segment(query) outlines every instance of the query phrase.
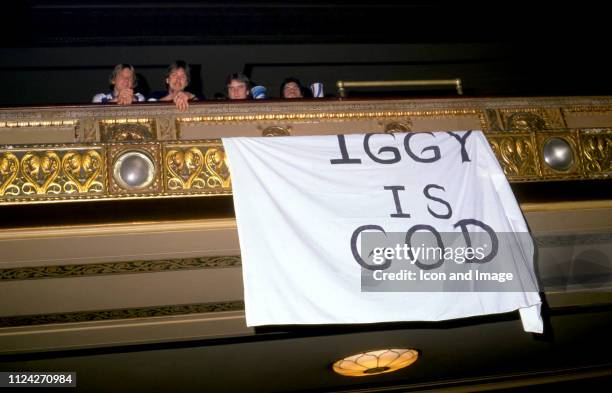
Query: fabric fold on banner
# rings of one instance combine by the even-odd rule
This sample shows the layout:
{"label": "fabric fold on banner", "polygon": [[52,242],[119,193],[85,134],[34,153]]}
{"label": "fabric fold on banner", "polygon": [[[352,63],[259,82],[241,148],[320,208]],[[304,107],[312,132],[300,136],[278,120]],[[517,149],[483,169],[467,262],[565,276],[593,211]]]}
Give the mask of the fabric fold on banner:
{"label": "fabric fold on banner", "polygon": [[337,324],[406,321],[437,321],[483,315],[519,311],[525,331],[540,333],[544,330],[540,312],[541,303],[533,265],[534,246],[523,216],[510,187],[483,133],[478,131],[383,134],[361,134],[299,137],[222,138],[232,179],[233,194],[242,259],[247,326],[290,324]]}

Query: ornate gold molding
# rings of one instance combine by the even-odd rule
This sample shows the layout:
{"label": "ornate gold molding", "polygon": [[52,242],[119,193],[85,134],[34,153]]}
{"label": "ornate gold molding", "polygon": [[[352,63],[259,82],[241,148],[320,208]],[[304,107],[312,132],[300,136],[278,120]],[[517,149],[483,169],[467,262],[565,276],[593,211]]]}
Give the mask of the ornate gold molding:
{"label": "ornate gold molding", "polygon": [[[577,131],[569,130],[571,131],[541,132],[535,133],[535,137],[537,144],[537,152],[539,156],[542,177],[546,179],[554,179],[567,180],[584,178],[584,172],[582,167],[582,163]],[[559,139],[564,141],[570,146],[572,154],[572,162],[568,169],[558,170],[548,165],[545,161],[544,146],[550,139]]]}
{"label": "ornate gold molding", "polygon": [[147,118],[129,118],[125,119],[113,119],[103,120],[99,122],[100,138],[101,142],[144,142],[158,139],[156,133],[156,124],[155,119]]}
{"label": "ornate gold molding", "polygon": [[261,135],[265,137],[284,136],[290,136],[292,127],[290,126],[269,126],[265,128],[258,126],[257,128],[261,131]]}
{"label": "ornate gold molding", "polygon": [[[24,146],[0,146],[0,204],[34,203],[85,200],[139,198],[161,198],[183,196],[216,195],[231,195],[231,179],[224,150],[220,139],[189,141],[159,141],[139,143],[102,143],[87,145],[64,144]],[[578,130],[574,129],[487,132],[486,135],[509,181],[538,181],[601,178],[608,178],[612,172],[610,160],[612,145],[612,128]],[[141,186],[131,186],[117,178],[121,164],[120,159],[130,153],[135,155],[140,154],[149,167],[150,179]],[[571,151],[572,161],[568,168],[553,167],[548,164],[543,149],[551,138],[566,142]],[[379,122],[380,128],[405,132],[410,126],[405,117],[402,121]],[[533,128],[526,119],[522,125],[527,129]]]}
{"label": "ornate gold molding", "polygon": [[12,128],[35,127],[56,127],[77,126],[79,122],[78,120],[33,120],[31,121],[0,121],[0,128]]}
{"label": "ornate gold molding", "polygon": [[[131,196],[147,194],[161,194],[163,185],[161,179],[161,148],[160,143],[149,143],[129,144],[131,143],[121,144],[114,143],[109,145],[107,150],[109,167],[109,190],[112,195],[122,195]],[[129,189],[122,184],[115,178],[116,170],[114,170],[118,160],[125,154],[134,152],[140,153],[147,157],[149,157],[154,166],[153,181],[147,186],[140,189]]]}
{"label": "ornate gold molding", "polygon": [[195,193],[208,193],[220,190],[231,192],[231,180],[225,154],[220,142],[196,143],[185,142],[180,144],[168,144],[164,146],[164,184],[169,193],[177,192],[182,193],[189,191]]}
{"label": "ornate gold molding", "polygon": [[107,310],[86,311],[33,315],[0,317],[0,328],[49,324],[103,321],[107,320],[128,319],[145,318],[165,316],[175,316],[199,313],[211,313],[231,311],[239,311],[244,310],[244,302],[240,300],[222,302],[178,305],[162,306]]}
{"label": "ornate gold molding", "polygon": [[552,110],[548,110],[541,108],[522,108],[520,109],[498,109],[499,119],[503,130],[518,132],[533,132],[551,129],[564,128],[564,123],[560,114]]}
{"label": "ornate gold molding", "polygon": [[379,123],[383,128],[385,133],[395,133],[408,132],[412,131],[412,119],[406,119],[402,121],[394,121],[386,123],[380,122]]}
{"label": "ornate gold molding", "polygon": [[0,150],[0,198],[5,199],[23,199],[50,198],[54,199],[69,198],[75,195],[102,195],[105,191],[105,184],[104,177],[106,166],[105,156],[102,148],[95,146],[80,147],[76,146],[71,148],[50,146],[46,148],[16,149]]}
{"label": "ornate gold molding", "polygon": [[41,279],[56,279],[106,275],[144,273],[152,273],[169,271],[192,270],[236,267],[241,266],[241,256],[214,256],[212,257],[205,257],[159,260],[153,260],[103,263],[72,265],[61,265],[25,267],[0,269],[0,281],[11,281]]}
{"label": "ornate gold molding", "polygon": [[487,138],[505,174],[510,181],[524,181],[537,180],[541,174],[535,140],[532,133],[501,133],[497,134],[488,134]]}
{"label": "ornate gold molding", "polygon": [[416,116],[417,117],[438,118],[460,116],[479,116],[484,123],[484,116],[481,110],[473,109],[447,109],[445,110],[434,110],[400,111],[395,110],[381,111],[310,112],[283,113],[244,115],[217,115],[186,117],[181,117],[177,118],[177,123],[215,123],[242,122],[275,121],[332,120],[338,121],[385,118],[406,117]]}
{"label": "ornate gold molding", "polygon": [[612,176],[612,129],[600,129],[598,130],[584,130],[579,133],[582,157],[585,173],[592,178],[607,178]]}
{"label": "ornate gold molding", "polygon": [[612,105],[581,105],[579,106],[571,106],[562,108],[561,110],[563,114],[573,114],[583,116],[587,116],[593,114],[612,114]]}

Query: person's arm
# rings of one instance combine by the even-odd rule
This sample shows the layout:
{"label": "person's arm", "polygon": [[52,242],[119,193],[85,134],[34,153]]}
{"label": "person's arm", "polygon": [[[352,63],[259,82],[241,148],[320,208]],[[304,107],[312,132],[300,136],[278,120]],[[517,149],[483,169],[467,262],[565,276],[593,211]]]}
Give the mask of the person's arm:
{"label": "person's arm", "polygon": [[92,100],[92,103],[106,103],[108,100],[107,95],[103,93],[95,94]]}
{"label": "person's arm", "polygon": [[[134,93],[133,89],[125,89],[118,92],[116,99],[116,103],[119,105],[131,105],[134,100]],[[115,100],[111,100],[111,101],[115,101]]]}
{"label": "person's arm", "polygon": [[182,91],[174,95],[173,99],[172,99],[176,106],[179,111],[185,111],[187,110],[189,106],[188,102],[191,101],[197,101],[197,97],[193,94],[189,92]]}

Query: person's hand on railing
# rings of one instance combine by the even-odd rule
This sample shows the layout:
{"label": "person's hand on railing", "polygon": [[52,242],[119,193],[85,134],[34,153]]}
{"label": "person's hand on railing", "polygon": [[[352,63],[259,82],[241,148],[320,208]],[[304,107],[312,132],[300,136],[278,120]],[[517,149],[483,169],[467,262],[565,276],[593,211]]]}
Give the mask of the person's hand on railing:
{"label": "person's hand on railing", "polygon": [[184,111],[188,110],[189,106],[189,100],[193,99],[196,97],[192,94],[187,92],[181,91],[176,93],[172,99],[172,100],[175,104],[177,109],[180,111]]}
{"label": "person's hand on railing", "polygon": [[134,99],[134,93],[133,89],[124,89],[120,91],[119,91],[116,99],[116,103],[119,105],[131,105]]}

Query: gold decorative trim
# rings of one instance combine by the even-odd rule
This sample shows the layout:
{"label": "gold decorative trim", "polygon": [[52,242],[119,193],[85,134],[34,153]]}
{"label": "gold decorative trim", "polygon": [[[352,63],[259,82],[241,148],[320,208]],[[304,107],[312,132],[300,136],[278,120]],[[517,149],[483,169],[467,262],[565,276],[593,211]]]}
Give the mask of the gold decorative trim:
{"label": "gold decorative trim", "polygon": [[12,128],[35,127],[58,127],[73,126],[77,126],[79,122],[78,120],[58,120],[48,121],[39,120],[35,121],[0,121],[0,128]]}
{"label": "gold decorative trim", "polygon": [[245,122],[260,121],[280,121],[287,120],[291,121],[302,120],[347,120],[398,117],[409,117],[413,116],[422,117],[439,117],[470,116],[475,115],[480,117],[484,123],[484,116],[482,110],[472,109],[450,109],[446,110],[401,111],[375,111],[369,112],[365,111],[355,112],[316,112],[310,113],[302,112],[295,113],[273,114],[237,115],[223,115],[201,116],[177,118],[177,123],[199,123],[201,122],[208,123]]}
{"label": "gold decorative trim", "polygon": [[0,328],[11,327],[66,323],[101,321],[123,319],[129,319],[146,318],[166,316],[176,316],[200,313],[211,313],[231,311],[240,311],[244,310],[244,302],[240,300],[224,302],[176,305],[123,309],[88,311],[32,315],[0,317]]}
{"label": "gold decorative trim", "polygon": [[[210,195],[231,195],[231,179],[221,139],[203,139],[205,140],[132,143],[101,143],[82,146],[71,144],[58,144],[23,146],[14,147],[9,145],[0,147],[0,205],[28,203],[45,203],[94,200],[187,197]],[[562,129],[553,131],[506,132],[502,131],[485,133],[489,142],[510,182],[608,178],[611,174],[612,128],[595,129]],[[128,190],[118,184],[109,170],[121,154],[132,150],[147,154],[155,164],[156,179],[148,186],[138,190]],[[566,140],[571,146],[576,164],[567,171],[556,171],[545,165],[541,149],[547,138],[556,137]],[[393,118],[389,124],[382,120],[377,123],[382,128],[406,128],[410,126],[405,117],[400,119]],[[400,112],[372,112],[378,115],[382,113],[397,116]],[[401,112],[405,115],[419,112]]]}
{"label": "gold decorative trim", "polygon": [[546,129],[551,129],[555,128],[551,123],[544,109],[534,108],[525,108],[521,109],[499,109],[498,111],[503,128],[502,130],[518,132],[529,132],[538,131]]}
{"label": "gold decorative trim", "polygon": [[563,114],[573,114],[577,115],[586,116],[593,114],[599,114],[608,113],[612,114],[612,105],[598,105],[594,106],[586,105],[582,105],[578,106],[573,106],[562,108],[561,110]]}
{"label": "gold decorative trim", "polygon": [[75,195],[102,195],[105,191],[104,176],[106,165],[103,147],[87,147],[71,146],[69,150],[64,147],[49,146],[48,148],[36,148],[0,150],[0,196],[4,200],[21,200],[24,196],[28,200],[42,198],[51,198],[56,199],[69,198]]}
{"label": "gold decorative trim", "polygon": [[258,126],[257,128],[261,131],[261,135],[264,137],[287,136],[291,136],[291,126],[269,126],[265,128]]}
{"label": "gold decorative trim", "polygon": [[108,171],[109,190],[111,194],[126,195],[153,194],[157,194],[162,193],[161,169],[160,165],[161,161],[161,147],[159,143],[149,143],[145,144],[111,144],[108,149],[108,161],[114,169],[116,163],[123,154],[131,152],[138,152],[149,157],[155,166],[153,177],[155,179],[146,186],[138,189],[132,188],[128,189],[121,184],[114,178],[112,169]]}
{"label": "gold decorative trim", "polygon": [[532,133],[498,133],[487,135],[487,139],[503,170],[508,179],[512,181],[521,181],[538,180],[541,174],[535,140]]}
{"label": "gold decorative trim", "polygon": [[600,129],[596,130],[584,130],[578,133],[581,147],[581,153],[585,174],[592,178],[607,178],[612,176],[612,129]]}
{"label": "gold decorative trim", "polygon": [[376,111],[326,112],[303,112],[275,114],[217,115],[186,117],[177,117],[176,122],[177,135],[181,135],[181,124],[198,123],[216,124],[235,123],[253,122],[306,121],[328,121],[337,122],[374,119],[386,119],[390,118],[397,119],[409,118],[411,119],[418,118],[437,119],[461,116],[477,116],[479,120],[481,130],[487,132],[489,129],[483,110],[477,109],[435,109],[431,110],[422,110],[400,111],[396,110]]}
{"label": "gold decorative trim", "polygon": [[153,140],[157,140],[157,129],[155,119],[149,118],[129,118],[125,119],[110,119],[99,121],[100,139],[103,142],[144,142]]}
{"label": "gold decorative trim", "polygon": [[551,128],[554,129],[567,129],[567,124],[565,120],[564,116],[560,108],[556,108],[550,109],[542,109],[545,115],[545,119],[547,119]]}
{"label": "gold decorative trim", "polygon": [[157,117],[157,123],[159,139],[165,141],[177,139],[176,132],[176,122],[174,117],[170,117],[166,116],[167,117]]}
{"label": "gold decorative trim", "polygon": [[382,126],[385,133],[392,133],[411,132],[413,124],[411,119],[408,118],[401,121],[394,121],[386,123],[380,122],[378,123]]}
{"label": "gold decorative trim", "polygon": [[[581,153],[579,147],[578,136],[578,132],[573,130],[567,130],[569,131],[555,132],[539,132],[534,134],[537,142],[537,153],[539,156],[542,177],[545,179],[558,179],[567,180],[583,178],[582,162],[580,157]],[[546,164],[543,150],[546,142],[553,138],[561,139],[568,143],[572,151],[573,163],[567,170],[557,170]]]}
{"label": "gold decorative trim", "polygon": [[0,281],[15,281],[39,279],[51,279],[124,274],[147,273],[188,270],[195,270],[215,268],[228,268],[241,266],[241,256],[216,256],[214,257],[206,257],[160,260],[118,262],[72,265],[62,265],[27,267],[0,269]]}
{"label": "gold decorative trim", "polygon": [[207,143],[196,143],[166,144],[163,151],[164,161],[164,185],[169,193],[183,193],[187,191],[194,193],[208,193],[218,190],[226,190],[231,193],[231,180],[227,163],[227,158],[220,141]]}

